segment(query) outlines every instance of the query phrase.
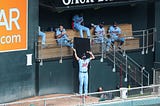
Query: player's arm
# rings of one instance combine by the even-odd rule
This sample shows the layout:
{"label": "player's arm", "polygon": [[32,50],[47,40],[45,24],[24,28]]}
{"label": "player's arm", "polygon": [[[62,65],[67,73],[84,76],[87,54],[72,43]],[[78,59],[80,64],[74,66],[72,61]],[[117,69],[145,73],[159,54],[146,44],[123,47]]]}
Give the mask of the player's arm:
{"label": "player's arm", "polygon": [[99,31],[96,25],[94,32],[95,36],[97,37],[99,35]]}
{"label": "player's arm", "polygon": [[103,33],[102,31],[104,37],[106,34],[104,27],[103,29]]}
{"label": "player's arm", "polygon": [[120,38],[122,33],[120,27],[119,29],[118,35]]}
{"label": "player's arm", "polygon": [[57,38],[60,38],[64,35],[61,34],[56,35]]}
{"label": "player's arm", "polygon": [[63,28],[62,35],[66,34],[66,30],[64,29]]}
{"label": "player's arm", "polygon": [[80,59],[77,55],[76,49],[73,48],[75,58],[77,59],[75,60],[79,60]]}
{"label": "player's arm", "polygon": [[87,51],[88,54],[90,54],[90,60],[95,59],[95,57],[91,51]]}
{"label": "player's arm", "polygon": [[63,35],[57,28],[56,33],[56,38],[61,38]]}

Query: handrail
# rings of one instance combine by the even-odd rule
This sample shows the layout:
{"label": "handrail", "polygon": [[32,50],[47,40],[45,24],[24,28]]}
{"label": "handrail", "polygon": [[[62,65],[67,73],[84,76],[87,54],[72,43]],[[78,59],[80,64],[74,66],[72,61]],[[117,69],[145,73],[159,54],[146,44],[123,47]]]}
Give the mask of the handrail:
{"label": "handrail", "polygon": [[[143,74],[148,79],[148,85],[149,85],[149,77],[150,76],[149,73],[145,70],[145,67],[140,66],[139,64],[129,56],[127,54],[125,54],[129,60],[128,61],[130,60],[131,62],[133,62],[135,65],[138,66],[138,68],[143,69]],[[121,52],[122,54],[119,53],[117,52],[118,54],[123,56],[123,53]],[[140,70],[137,70],[137,71],[142,72]],[[144,68],[144,69],[143,68]]]}
{"label": "handrail", "polygon": [[[81,96],[84,95],[82,96],[89,95],[94,95],[108,93],[121,92],[121,89],[116,89],[118,90],[113,90],[98,92],[92,92],[87,94],[83,94],[79,95],[81,94],[76,94],[68,96],[64,96],[54,97],[45,98],[39,99],[29,100],[14,102],[8,103],[4,103],[0,104],[0,106],[14,105],[18,104],[29,103],[37,102],[44,101],[52,100],[61,99],[73,97]],[[153,88],[153,89],[157,87],[160,87],[160,84],[156,85],[154,85],[139,87],[127,88],[127,91],[135,90],[142,89]]]}
{"label": "handrail", "polygon": [[148,31],[157,29],[154,27],[154,28],[142,29],[143,30],[131,31],[134,32],[141,32],[145,31],[149,30]]}
{"label": "handrail", "polygon": [[[136,83],[137,82],[140,86],[141,84],[141,83],[137,81],[138,80],[133,78],[135,77],[131,76],[130,77],[134,79]],[[108,58],[112,63],[113,61],[109,56]],[[115,63],[120,69],[121,66],[116,63]],[[121,69],[126,70],[124,68]],[[123,65],[124,65],[124,64],[123,63]]]}

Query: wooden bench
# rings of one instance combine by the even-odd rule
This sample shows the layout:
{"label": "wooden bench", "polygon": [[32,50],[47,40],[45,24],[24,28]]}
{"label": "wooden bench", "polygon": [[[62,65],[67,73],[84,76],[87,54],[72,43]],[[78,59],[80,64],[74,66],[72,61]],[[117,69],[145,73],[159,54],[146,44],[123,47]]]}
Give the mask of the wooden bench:
{"label": "wooden bench", "polygon": [[[132,28],[132,24],[119,24],[118,26],[121,28],[122,32],[121,36],[124,37],[125,37],[125,41],[123,45],[122,44],[122,49],[127,50],[138,49],[139,47],[139,38],[135,38],[133,37]],[[101,44],[93,44],[92,49],[93,53],[101,53]],[[110,25],[105,25],[104,27],[106,32],[109,28],[110,26]],[[117,41],[115,44],[116,45],[118,45]],[[91,33],[93,33],[92,31]],[[92,29],[93,31],[93,28]]]}
{"label": "wooden bench", "polygon": [[[61,56],[62,55],[64,57],[68,56],[72,56],[73,54],[73,53],[71,49],[72,48],[66,47],[62,47],[58,45],[57,44],[55,37],[55,32],[45,32],[46,34],[46,47],[44,48],[41,47],[41,37],[38,38],[38,43],[39,41],[40,46],[38,46],[38,57],[39,59],[43,59],[56,58]],[[125,42],[123,46],[123,49],[128,50],[132,49],[136,49],[139,48],[139,39],[137,38],[133,38],[132,35],[132,25],[130,24],[119,24],[118,26],[120,27],[123,33],[122,36],[127,37],[128,37]],[[79,34],[79,32],[75,30],[70,29],[66,29],[66,31],[68,35],[69,39],[73,39],[75,37],[80,37]],[[98,44],[93,44],[95,45],[91,45],[91,46],[93,53],[99,53],[101,52],[100,47],[102,45]],[[94,29],[92,28],[90,29],[91,35],[93,35]],[[108,30],[109,25],[106,25],[104,26],[106,31]],[[84,33],[84,37],[86,37],[86,33]],[[91,37],[92,39],[92,36]]]}
{"label": "wooden bench", "polygon": [[61,55],[64,56],[71,56],[72,52],[69,47],[61,47],[61,46],[57,44],[55,37],[55,32],[45,32],[46,34],[46,46],[43,48],[41,45],[41,37],[38,37],[39,46],[38,47],[38,58],[41,59],[45,59],[54,58],[61,57]]}

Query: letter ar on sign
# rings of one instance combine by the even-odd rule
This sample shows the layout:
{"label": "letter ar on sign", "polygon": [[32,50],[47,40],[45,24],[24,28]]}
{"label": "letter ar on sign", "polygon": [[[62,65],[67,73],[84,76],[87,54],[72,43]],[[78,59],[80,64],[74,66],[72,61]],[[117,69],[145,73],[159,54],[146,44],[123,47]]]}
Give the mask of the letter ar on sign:
{"label": "letter ar on sign", "polygon": [[[18,22],[18,21],[20,17],[20,11],[16,8],[12,8],[8,10],[8,13],[10,14],[7,14],[6,10],[2,9],[0,9],[0,27],[2,27],[2,26],[6,28],[6,30],[12,30],[12,26],[14,23],[16,27],[19,31],[20,30],[20,26]],[[15,14],[17,15],[13,17],[13,14]],[[8,15],[8,20],[7,18]]]}

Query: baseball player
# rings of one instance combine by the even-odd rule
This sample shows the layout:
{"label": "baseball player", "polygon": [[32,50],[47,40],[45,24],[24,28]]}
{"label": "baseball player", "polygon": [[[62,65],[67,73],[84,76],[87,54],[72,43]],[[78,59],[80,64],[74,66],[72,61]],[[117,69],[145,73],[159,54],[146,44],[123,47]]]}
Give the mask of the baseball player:
{"label": "baseball player", "polygon": [[73,47],[74,55],[79,64],[79,94],[82,94],[83,92],[83,84],[84,86],[84,93],[87,94],[88,92],[88,66],[89,62],[93,59],[95,59],[95,58],[92,52],[89,51],[85,52],[90,54],[90,58],[86,58],[85,53],[84,54],[81,58],[78,57],[75,49]]}
{"label": "baseball player", "polygon": [[110,33],[111,39],[114,45],[115,40],[116,41],[120,42],[118,46],[121,50],[121,47],[125,40],[123,37],[120,37],[121,33],[121,29],[118,27],[116,22],[113,22],[115,23],[111,26],[109,28],[108,32]]}
{"label": "baseball player", "polygon": [[43,37],[42,38],[42,47],[45,47],[46,37],[46,35],[43,31],[42,33],[41,29],[39,25],[39,36]]}
{"label": "baseball player", "polygon": [[84,21],[83,16],[80,17],[79,15],[75,15],[72,20],[73,20],[73,25],[74,29],[78,30],[80,33],[80,37],[83,38],[83,32],[84,30],[87,34],[87,38],[90,38],[90,32],[89,28],[86,27],[82,25],[83,19]]}
{"label": "baseball player", "polygon": [[72,48],[73,47],[73,43],[69,40],[68,35],[67,36],[65,28],[61,25],[60,24],[59,28],[56,29],[56,33],[57,43],[60,45],[64,46],[68,46]]}
{"label": "baseball player", "polygon": [[105,42],[106,44],[106,51],[109,51],[110,46],[111,42],[111,39],[107,38],[105,38],[106,33],[105,32],[104,26],[104,22],[102,22],[98,25],[94,25],[95,29],[95,33],[96,37],[95,42],[97,43],[101,43]]}

